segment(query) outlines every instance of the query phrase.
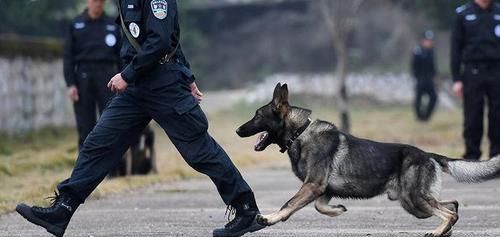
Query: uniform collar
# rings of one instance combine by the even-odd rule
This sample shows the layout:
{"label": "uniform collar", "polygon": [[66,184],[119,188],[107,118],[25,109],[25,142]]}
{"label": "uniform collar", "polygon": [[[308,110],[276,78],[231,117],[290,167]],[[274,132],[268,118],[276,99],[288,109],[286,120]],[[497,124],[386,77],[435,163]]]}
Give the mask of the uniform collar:
{"label": "uniform collar", "polygon": [[474,7],[481,11],[491,12],[495,4],[495,2],[496,1],[492,0],[486,9],[481,8],[474,0],[473,3],[472,3]]}
{"label": "uniform collar", "polygon": [[85,9],[81,15],[82,19],[86,22],[96,21],[100,21],[104,19],[106,17],[106,13],[104,11],[103,13],[99,18],[95,19],[91,19],[88,13],[88,9]]}

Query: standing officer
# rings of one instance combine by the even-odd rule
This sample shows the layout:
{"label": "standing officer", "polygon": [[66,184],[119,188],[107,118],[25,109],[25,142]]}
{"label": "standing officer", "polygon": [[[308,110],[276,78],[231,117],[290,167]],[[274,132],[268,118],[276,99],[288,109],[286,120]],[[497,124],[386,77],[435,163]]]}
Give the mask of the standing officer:
{"label": "standing officer", "polygon": [[68,93],[70,98],[74,104],[74,109],[79,137],[79,148],[81,149],[85,139],[95,125],[97,117],[96,107],[97,105],[100,115],[112,96],[111,91],[107,89],[106,85],[109,79],[118,72],[118,67],[120,60],[119,51],[120,33],[112,18],[105,15],[104,10],[105,0],[87,0],[87,9],[79,16],[72,21],[66,34],[64,54],[64,74],[68,89]]}
{"label": "standing officer", "polygon": [[485,101],[488,107],[488,134],[490,142],[490,158],[500,154],[500,5],[490,0],[477,0],[457,8],[457,16],[452,33],[451,64],[451,69],[454,81],[453,90],[456,95],[464,99],[464,135],[466,150],[463,158],[476,160],[481,158],[480,146],[483,133],[483,121]]}
{"label": "standing officer", "polygon": [[104,111],[97,124],[84,142],[71,177],[58,185],[59,194],[51,206],[46,208],[29,206],[25,204],[19,204],[15,210],[29,221],[42,227],[57,236],[62,236],[73,214],[111,170],[117,166],[123,154],[132,142],[153,118],[161,126],[188,164],[196,170],[209,176],[216,186],[224,202],[235,209],[235,218],[223,228],[214,230],[213,236],[238,236],[264,228],[255,221],[259,211],[252,191],[226,153],[207,132],[208,125],[207,118],[198,104],[197,97],[201,95],[194,83],[194,78],[180,46],[180,33],[176,0],[120,0],[119,4],[122,17],[121,25],[128,40],[124,40],[121,52],[122,59],[127,65],[123,71],[112,78],[108,85],[111,90],[118,93]]}
{"label": "standing officer", "polygon": [[[434,82],[433,80],[436,74],[436,70],[434,56],[434,50],[433,43],[434,33],[429,30],[424,32],[423,36],[419,44],[415,48],[413,52],[412,67],[412,73],[416,80],[416,87],[415,110],[418,121],[428,121],[433,113],[436,104],[437,98]],[[429,100],[427,104],[423,106],[422,101],[425,95]]]}

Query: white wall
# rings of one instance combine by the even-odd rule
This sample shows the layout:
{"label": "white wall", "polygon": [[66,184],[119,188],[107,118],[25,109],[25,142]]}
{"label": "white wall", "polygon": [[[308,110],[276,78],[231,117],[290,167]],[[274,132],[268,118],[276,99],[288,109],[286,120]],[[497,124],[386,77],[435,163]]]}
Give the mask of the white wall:
{"label": "white wall", "polygon": [[72,106],[66,95],[66,87],[63,77],[62,60],[58,59],[51,61],[19,57],[12,59],[0,58],[0,132],[5,132],[10,134],[20,132],[29,131],[47,126],[74,126],[74,118]]}

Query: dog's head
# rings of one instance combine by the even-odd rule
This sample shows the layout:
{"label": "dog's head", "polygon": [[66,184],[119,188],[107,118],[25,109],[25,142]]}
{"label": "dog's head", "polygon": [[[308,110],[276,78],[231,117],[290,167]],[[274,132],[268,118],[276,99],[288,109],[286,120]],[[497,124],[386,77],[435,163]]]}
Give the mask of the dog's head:
{"label": "dog's head", "polygon": [[236,133],[241,137],[249,137],[259,133],[261,133],[255,146],[255,151],[264,151],[270,144],[278,142],[278,138],[282,135],[284,128],[285,118],[289,111],[290,107],[288,101],[288,89],[286,84],[278,83],[275,88],[272,101],[257,110],[254,117],[237,129]]}

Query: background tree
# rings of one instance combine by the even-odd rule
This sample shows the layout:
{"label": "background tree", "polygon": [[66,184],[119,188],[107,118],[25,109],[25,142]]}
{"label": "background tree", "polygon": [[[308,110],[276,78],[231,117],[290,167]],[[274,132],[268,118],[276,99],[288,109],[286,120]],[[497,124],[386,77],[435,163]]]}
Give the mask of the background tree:
{"label": "background tree", "polygon": [[79,10],[83,9],[85,1],[77,0],[14,0],[0,0],[0,34],[11,34],[27,36],[44,36],[57,37],[62,35],[68,21],[72,17],[77,15]]}
{"label": "background tree", "polygon": [[349,68],[349,47],[348,42],[357,24],[356,21],[356,16],[364,0],[337,1],[327,0],[321,0],[321,5],[320,7],[322,15],[327,25],[332,37],[333,43],[336,53],[336,77],[339,83],[337,96],[341,119],[341,129],[344,131],[349,132],[350,128],[350,120],[348,100],[348,93],[346,83],[347,75]]}

